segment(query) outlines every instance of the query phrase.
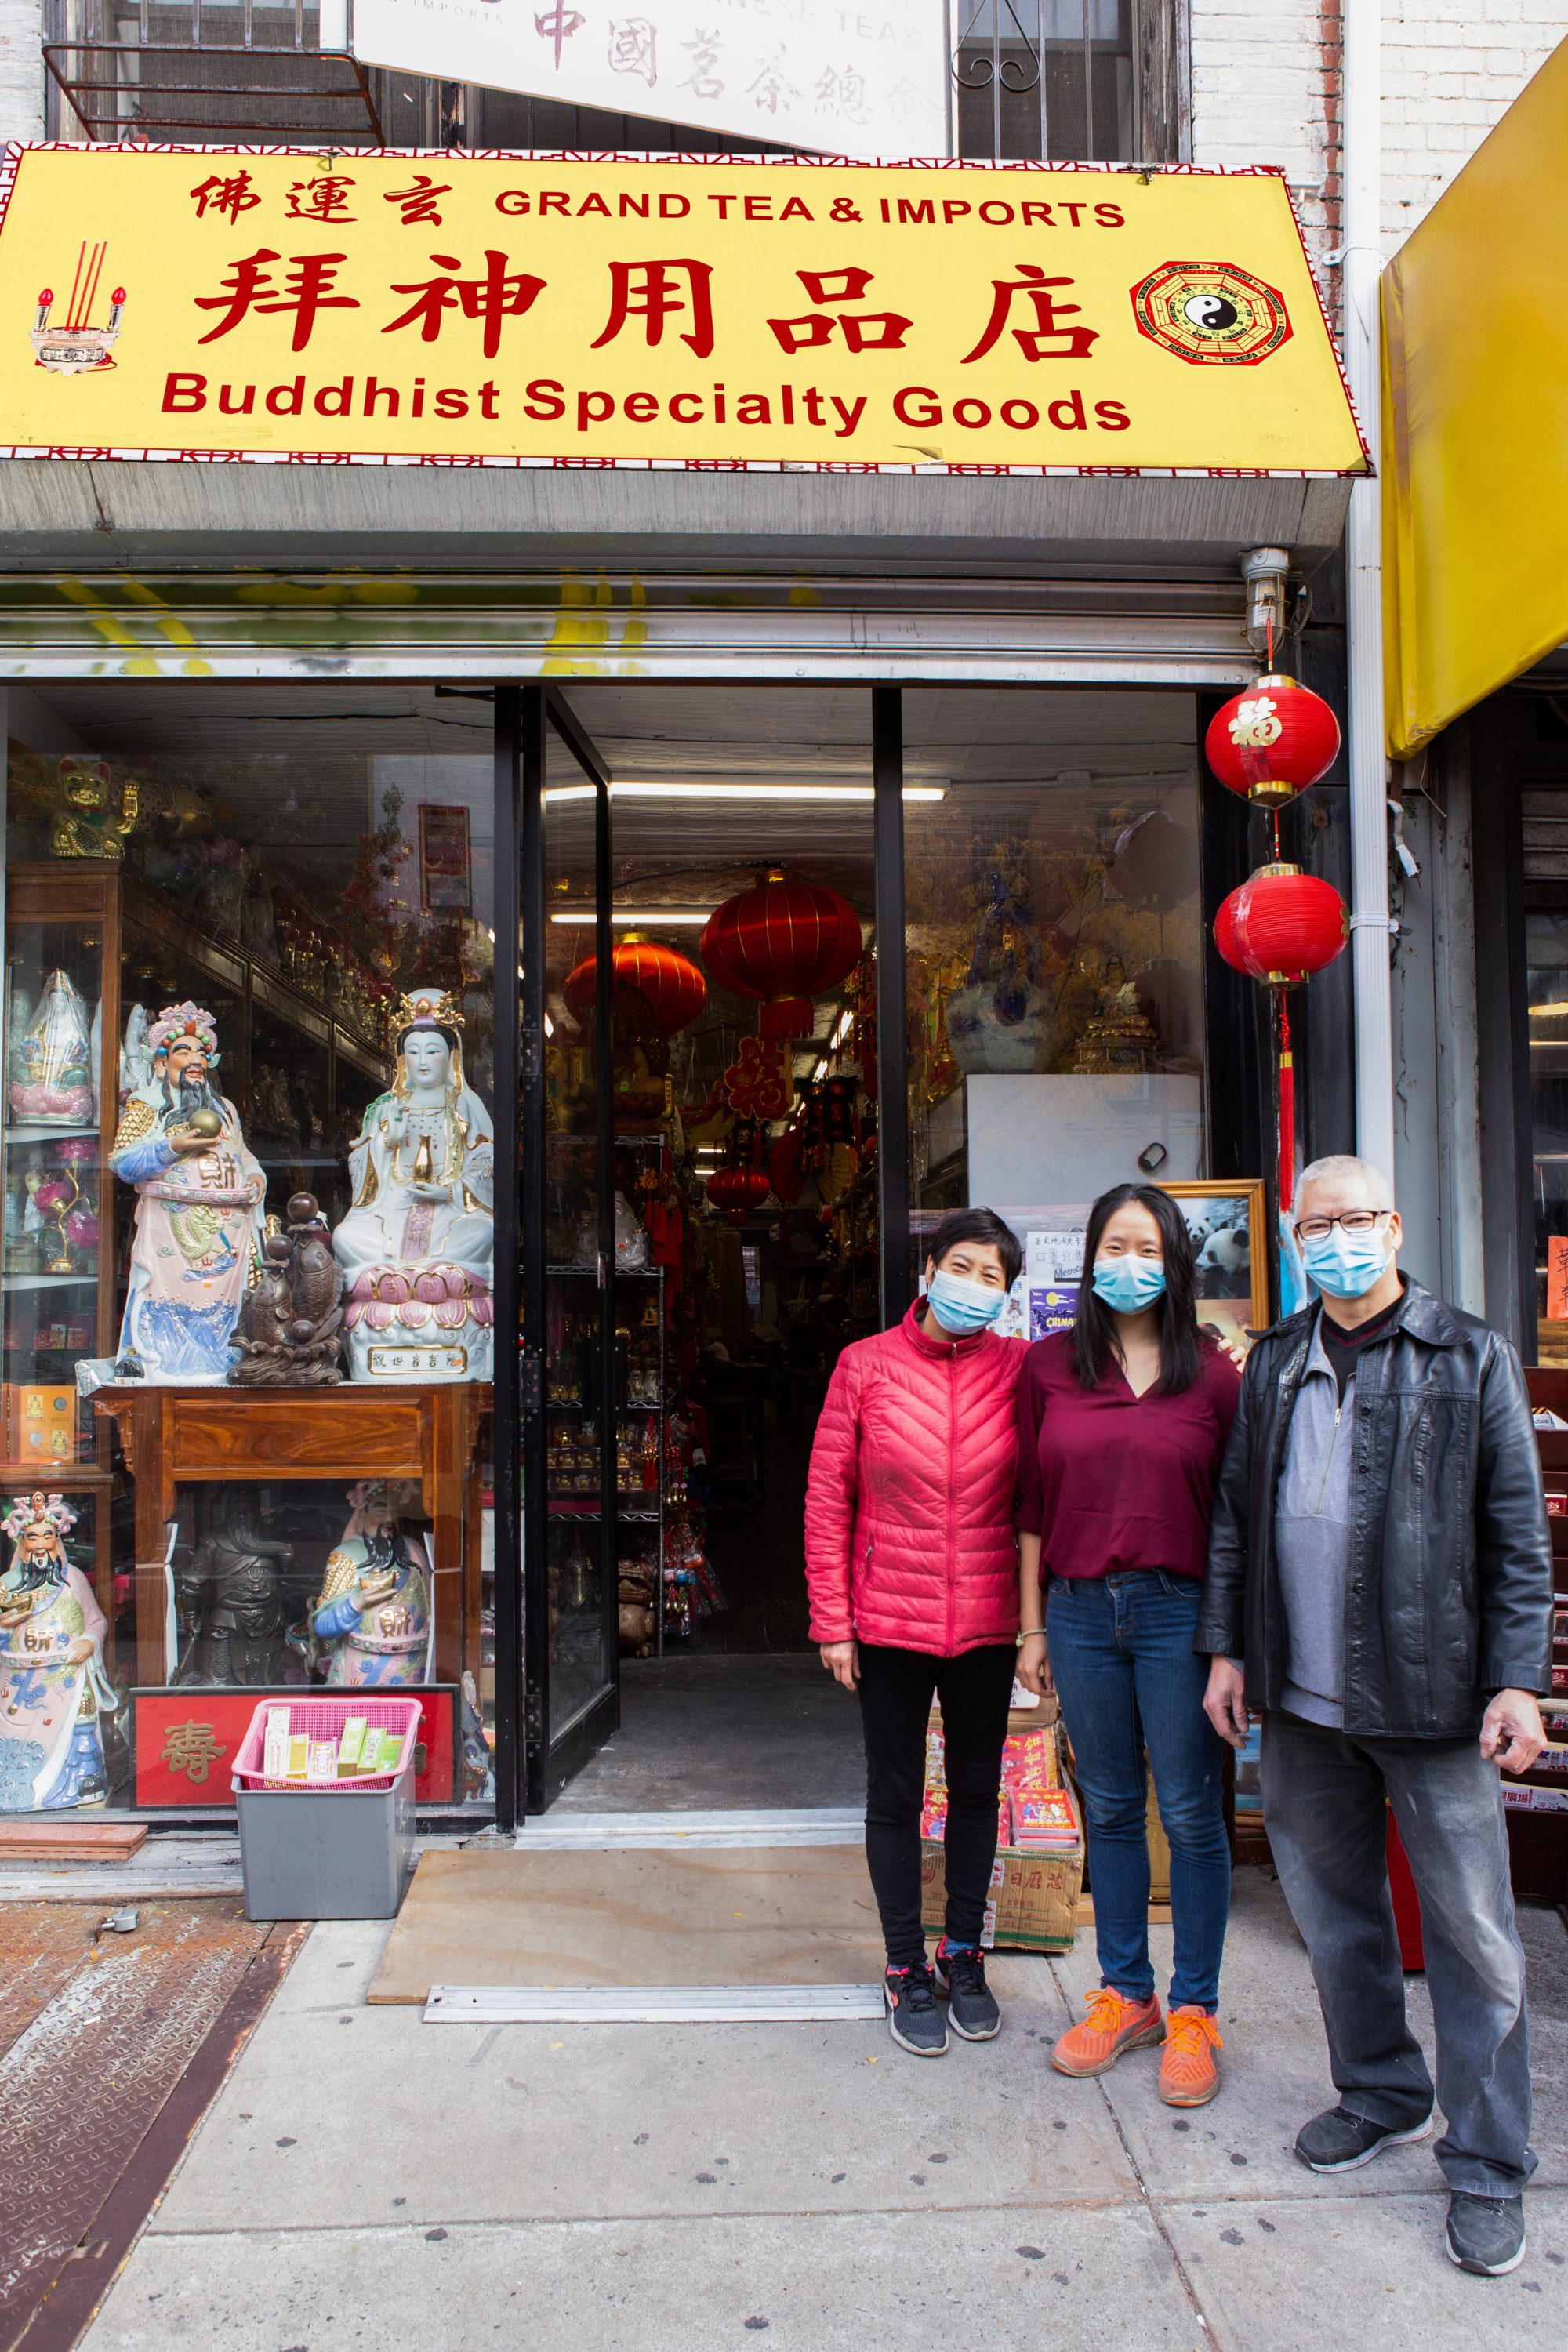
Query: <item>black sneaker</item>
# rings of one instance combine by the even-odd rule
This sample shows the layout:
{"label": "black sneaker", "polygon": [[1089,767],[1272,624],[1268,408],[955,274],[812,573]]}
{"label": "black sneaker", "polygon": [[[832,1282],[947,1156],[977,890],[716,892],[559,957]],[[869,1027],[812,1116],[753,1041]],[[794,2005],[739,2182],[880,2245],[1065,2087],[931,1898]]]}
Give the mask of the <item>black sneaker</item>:
{"label": "black sneaker", "polygon": [[1300,2160],[1317,2174],[1341,2173],[1362,2168],[1388,2147],[1417,2141],[1426,2137],[1433,2127],[1432,2114],[1412,2127],[1385,2126],[1352,2114],[1341,2107],[1324,2112],[1305,2125],[1296,2137],[1294,2151]]}
{"label": "black sneaker", "polygon": [[947,2022],[937,1999],[931,1969],[923,1960],[907,1969],[887,1969],[883,1987],[889,2034],[899,2045],[914,2055],[934,2058],[945,2053],[948,2046]]}
{"label": "black sneaker", "polygon": [[1465,2272],[1495,2277],[1513,2271],[1522,2261],[1525,2250],[1525,2232],[1521,2197],[1493,2197],[1454,2191],[1450,2197],[1444,2249],[1449,2260]]}
{"label": "black sneaker", "polygon": [[950,1947],[944,1937],[937,1951],[933,1970],[936,1986],[949,2000],[949,2020],[953,2031],[965,2040],[979,2041],[994,2038],[999,2032],[1002,2020],[999,2006],[986,1981],[984,1953],[973,1947]]}

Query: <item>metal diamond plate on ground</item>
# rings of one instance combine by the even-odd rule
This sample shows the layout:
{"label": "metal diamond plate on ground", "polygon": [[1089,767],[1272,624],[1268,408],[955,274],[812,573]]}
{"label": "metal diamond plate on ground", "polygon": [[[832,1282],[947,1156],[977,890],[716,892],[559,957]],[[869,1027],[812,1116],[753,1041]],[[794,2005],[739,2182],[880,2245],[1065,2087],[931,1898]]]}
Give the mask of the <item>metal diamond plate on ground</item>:
{"label": "metal diamond plate on ground", "polygon": [[0,1906],[0,2055],[4,2053],[92,1954],[94,1929],[102,1913],[92,1906],[54,1904]]}
{"label": "metal diamond plate on ground", "polygon": [[[147,2130],[268,1935],[267,1927],[245,1921],[237,1902],[143,1904],[134,1934],[105,1937],[0,2056],[0,2346],[10,2344],[41,2290],[87,2234],[106,2196],[125,2170]],[[102,1914],[87,1910],[88,1937]]]}

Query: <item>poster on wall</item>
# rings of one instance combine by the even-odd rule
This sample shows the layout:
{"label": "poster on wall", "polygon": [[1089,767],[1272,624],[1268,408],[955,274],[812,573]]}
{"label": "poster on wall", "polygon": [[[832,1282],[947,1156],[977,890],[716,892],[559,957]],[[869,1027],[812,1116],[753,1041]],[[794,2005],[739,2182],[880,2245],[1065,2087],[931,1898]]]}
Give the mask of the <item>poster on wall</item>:
{"label": "poster on wall", "polygon": [[469,813],[466,806],[419,803],[418,824],[421,904],[424,913],[437,915],[469,915],[472,911],[472,895]]}
{"label": "poster on wall", "polygon": [[[1197,1320],[1201,1329],[1241,1365],[1255,1337],[1269,1322],[1264,1184],[1260,1181],[1172,1181],[1163,1187],[1180,1205],[1194,1250]],[[1036,1341],[1071,1326],[1082,1277],[1089,1202],[1001,1208],[998,1213],[1016,1233],[1025,1251],[1025,1264],[1000,1328]]]}
{"label": "poster on wall", "polygon": [[6,150],[0,183],[0,457],[172,462],[790,467],[826,470],[1362,472],[1366,460],[1284,179],[1271,171],[1145,175],[1087,167],[867,165],[792,157],[730,160],[39,145]]}
{"label": "poster on wall", "polygon": [[601,0],[499,5],[492,0],[351,0],[350,48],[363,63],[777,144],[862,158],[947,154],[945,29],[942,0],[888,0],[850,8],[835,0]]}

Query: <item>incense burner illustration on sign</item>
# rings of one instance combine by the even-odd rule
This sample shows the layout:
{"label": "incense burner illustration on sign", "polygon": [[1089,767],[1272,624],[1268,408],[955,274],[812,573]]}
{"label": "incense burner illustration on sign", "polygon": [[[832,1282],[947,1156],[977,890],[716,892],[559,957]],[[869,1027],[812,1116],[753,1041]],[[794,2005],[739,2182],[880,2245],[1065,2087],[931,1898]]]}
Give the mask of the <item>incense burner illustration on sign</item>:
{"label": "incense burner illustration on sign", "polygon": [[58,374],[71,375],[114,367],[113,348],[119,337],[126,295],[123,288],[115,288],[110,294],[107,325],[96,328],[90,324],[107,252],[107,242],[82,242],[62,320],[51,325],[50,315],[55,300],[54,289],[46,287],[39,293],[31,336],[37,364]]}

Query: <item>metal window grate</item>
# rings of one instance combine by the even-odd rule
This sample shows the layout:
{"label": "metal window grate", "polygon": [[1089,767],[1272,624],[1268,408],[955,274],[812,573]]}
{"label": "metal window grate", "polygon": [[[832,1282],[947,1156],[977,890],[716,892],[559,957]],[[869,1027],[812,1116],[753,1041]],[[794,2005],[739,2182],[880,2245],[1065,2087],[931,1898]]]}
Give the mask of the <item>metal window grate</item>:
{"label": "metal window grate", "polygon": [[963,157],[991,160],[1130,161],[1137,154],[1137,112],[1133,50],[1133,0],[958,0],[958,41],[952,58],[958,152]]}
{"label": "metal window grate", "polygon": [[110,144],[142,137],[155,140],[317,141],[348,146],[382,142],[380,114],[367,71],[344,54],[321,51],[316,0],[49,0],[43,58],[60,101],[58,135]]}

